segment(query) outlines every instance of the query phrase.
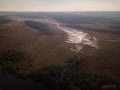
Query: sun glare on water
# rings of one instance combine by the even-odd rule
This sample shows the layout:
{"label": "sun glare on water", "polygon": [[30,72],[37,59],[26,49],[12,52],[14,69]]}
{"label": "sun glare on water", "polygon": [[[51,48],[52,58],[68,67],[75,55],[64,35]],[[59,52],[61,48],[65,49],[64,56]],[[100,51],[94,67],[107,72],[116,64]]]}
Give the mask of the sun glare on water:
{"label": "sun glare on water", "polygon": [[77,30],[72,28],[67,27],[62,25],[57,22],[48,21],[48,22],[53,24],[56,25],[57,28],[64,31],[68,36],[67,35],[67,40],[64,42],[71,44],[75,45],[74,46],[74,48],[71,48],[71,50],[77,52],[77,53],[80,52],[80,51],[83,47],[84,45],[89,46],[94,48],[98,48],[97,42],[97,38],[87,33],[80,31]]}

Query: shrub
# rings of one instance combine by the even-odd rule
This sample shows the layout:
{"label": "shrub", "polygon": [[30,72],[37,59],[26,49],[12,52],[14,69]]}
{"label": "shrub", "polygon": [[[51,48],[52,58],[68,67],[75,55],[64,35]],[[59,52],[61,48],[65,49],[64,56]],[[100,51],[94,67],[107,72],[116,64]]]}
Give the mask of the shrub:
{"label": "shrub", "polygon": [[6,61],[8,62],[5,62],[2,66],[4,70],[12,74],[16,74],[15,75],[19,73],[19,68],[20,70],[18,63],[11,63],[10,61]]}
{"label": "shrub", "polygon": [[42,83],[47,87],[54,89],[55,89],[55,85],[61,74],[62,70],[62,68],[58,66],[54,65],[49,65],[51,66],[44,67],[38,70],[31,75],[31,76],[33,79]]}
{"label": "shrub", "polygon": [[112,78],[105,75],[99,74],[92,74],[88,72],[87,73],[84,69],[85,65],[85,58],[83,58],[79,56],[74,56],[74,57],[70,59],[70,60],[66,62],[66,65],[62,67],[54,65],[48,66],[40,69],[33,74],[32,73],[32,77],[33,79],[38,81],[45,85],[45,86],[50,88],[54,90],[101,90],[107,85],[116,85],[117,89],[119,85],[118,83],[117,85],[117,81],[116,81]]}
{"label": "shrub", "polygon": [[24,53],[20,51],[12,50],[7,50],[0,53],[0,61],[3,63],[7,61],[14,62],[16,62],[20,60],[24,57]]}
{"label": "shrub", "polygon": [[70,60],[66,62],[66,68],[72,70],[74,72],[84,71],[85,69],[85,67],[86,59],[80,56],[74,55],[76,56],[73,56]]}
{"label": "shrub", "polygon": [[20,66],[19,67],[19,62],[23,59],[25,55],[22,51],[12,50],[5,50],[7,51],[2,51],[0,54],[0,61],[2,68],[3,69],[8,72],[12,74],[19,74]]}

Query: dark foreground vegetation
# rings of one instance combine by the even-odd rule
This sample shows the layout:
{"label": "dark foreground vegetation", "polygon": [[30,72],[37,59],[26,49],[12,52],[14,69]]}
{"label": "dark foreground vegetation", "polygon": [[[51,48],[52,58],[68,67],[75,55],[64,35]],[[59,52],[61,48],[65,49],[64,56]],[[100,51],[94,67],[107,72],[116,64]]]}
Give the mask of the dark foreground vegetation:
{"label": "dark foreground vegetation", "polygon": [[7,18],[8,17],[2,16],[0,16],[0,25],[5,24],[10,22],[12,21]]}
{"label": "dark foreground vegetation", "polygon": [[38,22],[34,21],[25,21],[25,24],[33,28],[38,30],[43,34],[48,35],[52,35],[53,33],[48,26],[48,25]]}
{"label": "dark foreground vegetation", "polygon": [[47,87],[51,88],[51,90],[119,90],[120,87],[118,86],[120,85],[119,80],[117,80],[113,78],[108,75],[104,74],[93,74],[89,72],[87,72],[85,65],[85,59],[78,56],[75,56],[67,62],[66,61],[66,65],[64,66],[51,65],[46,67],[44,67],[38,70],[31,74],[32,79],[37,81],[43,84]]}
{"label": "dark foreground vegetation", "polygon": [[23,52],[22,51],[12,50],[6,50],[1,52],[0,53],[0,64],[4,70],[5,70],[13,74],[18,74],[19,72],[20,67],[19,69],[19,63],[24,57],[25,56]]}
{"label": "dark foreground vegetation", "polygon": [[[85,57],[81,57],[80,55],[76,55],[73,57],[62,66],[56,65],[51,65],[43,67],[38,69],[26,76],[24,77],[28,77],[37,82],[38,82],[51,90],[119,90],[120,88],[120,81],[119,79],[104,73],[105,74],[99,73],[91,73],[87,71],[86,65],[87,59],[86,61]],[[4,69],[9,72],[13,74],[21,77],[22,73],[20,76],[19,71],[21,69],[20,65],[18,63],[25,57],[25,53],[24,53],[21,51],[12,50],[8,50],[0,53],[0,63],[3,68]]]}

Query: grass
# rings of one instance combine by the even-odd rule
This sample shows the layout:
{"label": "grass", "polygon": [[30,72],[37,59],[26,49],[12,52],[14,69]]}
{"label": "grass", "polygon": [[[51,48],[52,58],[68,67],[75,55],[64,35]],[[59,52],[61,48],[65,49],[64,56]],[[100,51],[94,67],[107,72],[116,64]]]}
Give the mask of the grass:
{"label": "grass", "polygon": [[48,25],[34,21],[25,21],[25,24],[37,30],[38,30],[43,34],[48,35],[52,35],[53,33],[50,29]]}

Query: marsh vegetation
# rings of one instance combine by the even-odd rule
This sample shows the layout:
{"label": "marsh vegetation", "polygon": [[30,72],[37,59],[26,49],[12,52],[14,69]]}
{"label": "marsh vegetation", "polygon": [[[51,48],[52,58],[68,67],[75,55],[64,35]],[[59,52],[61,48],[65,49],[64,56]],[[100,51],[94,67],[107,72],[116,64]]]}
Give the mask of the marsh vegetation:
{"label": "marsh vegetation", "polygon": [[33,28],[40,31],[42,34],[47,35],[52,35],[53,33],[50,29],[48,25],[38,22],[34,21],[25,21],[25,24],[31,27],[32,28]]}

